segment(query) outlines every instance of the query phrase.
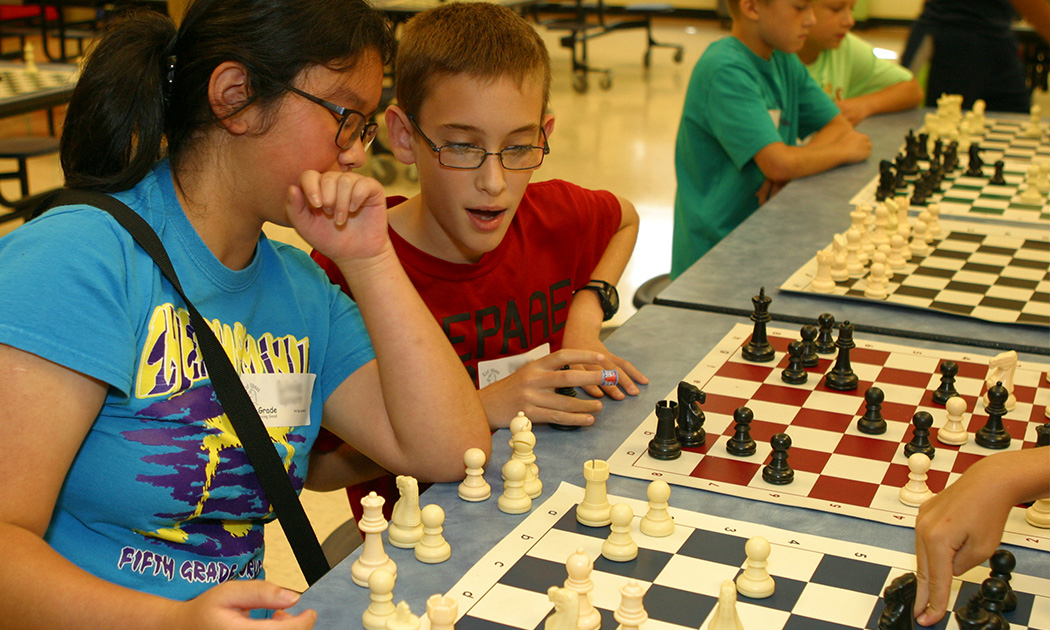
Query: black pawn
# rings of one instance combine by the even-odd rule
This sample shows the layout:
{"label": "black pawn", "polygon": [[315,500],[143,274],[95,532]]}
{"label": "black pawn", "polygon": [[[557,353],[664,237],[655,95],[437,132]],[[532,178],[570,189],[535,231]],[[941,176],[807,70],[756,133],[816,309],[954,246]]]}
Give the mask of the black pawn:
{"label": "black pawn", "polygon": [[1044,424],[1036,426],[1036,446],[1050,446],[1050,423],[1044,423]]}
{"label": "black pawn", "polygon": [[989,402],[985,409],[989,416],[985,426],[979,429],[975,435],[975,442],[980,446],[991,449],[1004,449],[1008,447],[1012,438],[1003,425],[1002,418],[1008,411],[1005,406],[1009,393],[1000,381],[989,389],[987,395]]}
{"label": "black pawn", "polygon": [[819,363],[819,356],[816,351],[815,347],[818,330],[816,326],[809,324],[802,326],[800,333],[803,345],[802,364],[803,367],[816,367]]}
{"label": "black pawn", "polygon": [[767,337],[766,324],[772,319],[767,310],[772,300],[764,294],[764,287],[762,287],[759,294],[751,299],[755,309],[750,318],[754,323],[754,329],[751,339],[743,348],[742,355],[745,360],[756,362],[765,362],[772,361],[775,356],[775,352]]}
{"label": "black pawn", "polygon": [[942,373],[940,386],[934,392],[932,396],[933,402],[943,405],[952,397],[959,395],[955,387],[955,379],[959,369],[958,365],[953,361],[945,361],[941,363],[939,370]]}
{"label": "black pawn", "polygon": [[1006,586],[1006,592],[1003,598],[1003,612],[1011,612],[1016,609],[1018,601],[1017,595],[1010,585],[1012,573],[1016,565],[1016,561],[1012,553],[1005,549],[998,549],[991,557],[989,561],[989,565],[991,569],[991,573],[990,577],[995,577],[1001,579]]}
{"label": "black pawn", "polygon": [[994,164],[994,171],[993,175],[989,181],[989,184],[998,185],[1005,185],[1006,183],[1003,171],[1004,171],[1004,162],[1001,160],[997,160]]}
{"label": "black pawn", "polygon": [[879,617],[877,626],[878,630],[910,630],[914,628],[912,615],[916,596],[917,584],[915,573],[908,573],[897,577],[886,588],[883,593],[883,599],[885,606]]}
{"label": "black pawn", "polygon": [[728,440],[726,448],[729,454],[736,456],[749,456],[756,453],[757,447],[755,442],[750,435],[750,424],[754,418],[753,413],[748,407],[740,407],[734,411],[735,431],[733,437]]}
{"label": "black pawn", "polygon": [[678,458],[681,454],[681,445],[677,438],[676,431],[676,421],[678,402],[662,400],[657,402],[655,410],[658,422],[655,437],[648,443],[648,452],[651,457],[660,460],[669,460]]}
{"label": "black pawn", "polygon": [[887,423],[883,417],[881,412],[882,404],[884,401],[884,393],[880,388],[872,386],[866,390],[864,396],[866,405],[864,414],[858,421],[858,430],[865,434],[878,435],[885,433],[887,429]]}
{"label": "black pawn", "polygon": [[787,434],[780,432],[771,437],[772,453],[770,463],[763,468],[762,473],[763,480],[768,483],[776,485],[783,485],[791,483],[794,478],[794,472],[788,463],[788,451],[791,445],[791,439]]}
{"label": "black pawn", "polygon": [[980,593],[975,593],[966,604],[958,607],[955,611],[955,619],[960,630],[984,630],[990,622],[990,618],[988,613],[980,607]]}
{"label": "black pawn", "polygon": [[[574,398],[578,397],[575,387],[559,387],[555,389],[555,393]],[[566,425],[554,423],[549,423],[549,426],[553,429],[563,431],[573,431],[581,429],[579,425]],[[561,368],[561,370],[569,370],[570,366],[566,365]]]}
{"label": "black pawn", "polygon": [[695,385],[686,381],[681,381],[677,389],[678,407],[676,435],[681,445],[687,447],[695,447],[702,446],[706,440],[706,433],[703,427],[706,417],[700,405],[706,402],[706,394]]}
{"label": "black pawn", "polygon": [[836,348],[833,333],[835,322],[834,316],[829,313],[823,313],[817,318],[818,326],[818,335],[814,344],[814,349],[817,353],[824,354],[831,354],[835,352]]}
{"label": "black pawn", "polygon": [[828,388],[838,391],[848,391],[857,389],[859,385],[859,379],[852,369],[850,361],[850,351],[856,347],[852,337],[854,328],[850,322],[846,321],[840,325],[836,346],[838,350],[835,365],[825,376],[825,384]]}
{"label": "black pawn", "polygon": [[923,453],[932,460],[935,455],[935,449],[930,440],[930,429],[933,423],[933,416],[929,413],[925,411],[918,411],[913,416],[912,423],[914,427],[912,440],[904,445],[904,453],[908,457],[917,452]]}
{"label": "black pawn", "polygon": [[979,602],[982,609],[988,613],[990,623],[985,626],[985,630],[1005,630],[1009,628],[1009,624],[1003,616],[1004,606],[1004,598],[1009,587],[1004,581],[996,577],[989,577],[982,582]]}
{"label": "black pawn", "polygon": [[808,375],[803,366],[802,360],[804,351],[803,342],[798,340],[793,340],[788,347],[789,361],[788,366],[781,372],[781,377],[784,382],[791,384],[801,384],[807,381]]}

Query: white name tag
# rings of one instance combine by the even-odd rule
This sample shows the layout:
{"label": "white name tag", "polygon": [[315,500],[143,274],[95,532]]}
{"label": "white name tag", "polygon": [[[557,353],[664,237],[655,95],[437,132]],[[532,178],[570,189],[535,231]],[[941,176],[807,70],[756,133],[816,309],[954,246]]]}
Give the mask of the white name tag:
{"label": "white name tag", "polygon": [[307,426],[311,424],[310,411],[312,396],[312,390],[316,375],[311,373],[301,374],[273,373],[275,374],[241,374],[241,380],[249,396],[253,402],[265,426],[270,427],[292,427]]}
{"label": "white name tag", "polygon": [[505,378],[526,364],[550,354],[550,344],[546,343],[528,352],[513,356],[498,359],[479,361],[478,366],[479,389]]}
{"label": "white name tag", "polygon": [[775,127],[779,129],[781,114],[781,110],[776,109],[772,109],[767,111],[770,116]]}

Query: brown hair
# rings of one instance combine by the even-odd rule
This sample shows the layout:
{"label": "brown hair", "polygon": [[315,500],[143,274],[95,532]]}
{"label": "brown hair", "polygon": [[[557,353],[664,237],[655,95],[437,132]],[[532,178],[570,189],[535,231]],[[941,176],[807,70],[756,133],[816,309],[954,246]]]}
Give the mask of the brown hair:
{"label": "brown hair", "polygon": [[543,95],[542,114],[547,109],[551,76],[549,55],[544,43],[535,29],[520,16],[508,8],[490,2],[451,2],[418,14],[406,23],[398,48],[395,64],[395,92],[399,106],[410,114],[418,114],[433,82],[446,75],[466,74],[472,77],[494,81],[509,76],[520,85],[533,78],[541,80]]}

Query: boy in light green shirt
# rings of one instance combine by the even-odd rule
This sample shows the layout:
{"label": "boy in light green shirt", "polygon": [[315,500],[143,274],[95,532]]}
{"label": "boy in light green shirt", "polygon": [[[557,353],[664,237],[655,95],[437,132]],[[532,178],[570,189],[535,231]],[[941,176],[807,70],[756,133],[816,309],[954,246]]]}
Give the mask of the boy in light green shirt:
{"label": "boy in light green shirt", "polygon": [[817,22],[810,30],[803,46],[798,55],[813,78],[836,103],[842,112],[854,125],[870,115],[913,108],[922,103],[923,91],[910,71],[894,62],[876,57],[872,46],[849,31],[854,25],[852,10],[856,0],[814,0],[812,4]]}

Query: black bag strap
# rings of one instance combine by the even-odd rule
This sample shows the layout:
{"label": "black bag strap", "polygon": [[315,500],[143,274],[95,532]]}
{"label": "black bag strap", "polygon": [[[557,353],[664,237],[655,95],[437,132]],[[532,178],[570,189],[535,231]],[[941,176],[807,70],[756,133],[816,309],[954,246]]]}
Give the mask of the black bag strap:
{"label": "black bag strap", "polygon": [[326,573],[330,567],[286,470],[258,413],[229,358],[210,327],[185,294],[160,239],[148,223],[137,213],[110,195],[95,191],[64,188],[47,203],[51,207],[62,205],[90,205],[109,212],[154,260],[162,273],[185,302],[201,353],[216,393],[254,469],[266,496],[275,512],[308,584],[312,585]]}

